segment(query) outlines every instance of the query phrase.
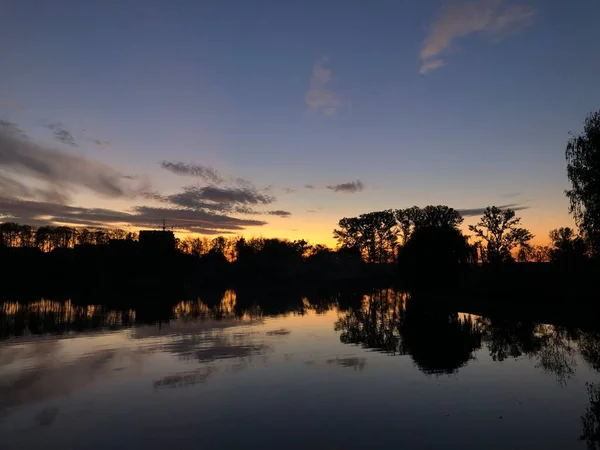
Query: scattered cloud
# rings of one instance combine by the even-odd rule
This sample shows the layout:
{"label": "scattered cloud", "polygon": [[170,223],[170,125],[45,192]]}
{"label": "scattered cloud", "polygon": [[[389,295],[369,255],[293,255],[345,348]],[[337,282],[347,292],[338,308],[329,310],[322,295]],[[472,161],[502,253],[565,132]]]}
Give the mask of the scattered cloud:
{"label": "scattered cloud", "polygon": [[520,192],[510,192],[512,193],[507,193],[501,196],[504,198],[513,198],[521,196],[523,194]]}
{"label": "scattered cloud", "polygon": [[51,123],[46,127],[53,131],[53,134],[56,140],[65,144],[76,147],[78,146],[76,141],[73,135],[65,128],[63,124],[59,123]]}
{"label": "scattered cloud", "polygon": [[15,177],[28,176],[33,177],[43,188],[48,196],[40,198],[57,200],[59,197],[66,201],[72,192],[84,188],[94,193],[107,198],[134,197],[144,190],[147,186],[132,186],[124,176],[116,170],[102,163],[90,160],[80,156],[71,155],[59,150],[45,148],[25,138],[18,128],[11,124],[3,122],[0,127],[0,169],[10,173],[10,178],[4,177],[5,186],[11,179],[15,182]]}
{"label": "scattered cloud", "polygon": [[359,180],[348,182],[335,185],[330,185],[326,188],[335,191],[333,192],[348,193],[354,193],[359,192],[364,190],[364,184]]}
{"label": "scattered cloud", "polygon": [[437,18],[431,26],[427,37],[424,42],[419,56],[421,61],[420,73],[423,74],[447,65],[442,57],[451,51],[456,40],[475,34],[481,35],[497,42],[510,35],[521,31],[533,22],[536,12],[532,7],[518,4],[509,4],[504,0],[469,0],[446,4],[440,10]]}
{"label": "scattered cloud", "polygon": [[334,115],[342,103],[338,95],[330,87],[332,75],[332,70],[326,67],[329,62],[329,57],[321,57],[314,65],[310,82],[309,89],[305,95],[305,102],[311,109],[316,111],[321,110],[328,116]]}
{"label": "scattered cloud", "polygon": [[110,144],[110,142],[108,141],[97,139],[86,139],[86,141],[91,142],[100,147],[108,147]]}
{"label": "scattered cloud", "polygon": [[[196,177],[211,183],[219,184],[223,182],[224,180],[216,170],[210,167],[198,164],[188,163],[177,161],[162,161],[160,166],[164,169],[178,175],[185,176]],[[239,179],[245,181],[245,180]]]}
{"label": "scattered cloud", "polygon": [[277,216],[285,218],[290,216],[292,215],[291,212],[290,212],[283,210],[275,210],[271,211],[267,211],[269,212],[266,214],[270,215]]}
{"label": "scattered cloud", "polygon": [[315,187],[315,186],[311,184],[307,184],[303,186],[307,189],[314,189]]}
{"label": "scattered cloud", "polygon": [[291,188],[283,187],[282,189],[285,194],[290,194],[296,192],[296,190]]}
{"label": "scattered cloud", "polygon": [[[458,212],[464,217],[468,217],[479,216],[483,215],[484,211],[485,211],[486,207],[479,208],[459,209]],[[503,209],[509,208],[516,211],[528,209],[531,207],[523,205],[515,204],[507,204],[505,205],[501,205],[497,207]]]}

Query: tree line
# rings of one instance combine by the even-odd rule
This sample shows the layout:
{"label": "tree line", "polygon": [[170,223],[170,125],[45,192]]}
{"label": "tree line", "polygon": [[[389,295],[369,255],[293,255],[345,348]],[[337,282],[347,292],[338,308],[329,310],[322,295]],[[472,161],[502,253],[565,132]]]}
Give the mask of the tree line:
{"label": "tree line", "polygon": [[[323,264],[360,259],[372,265],[378,264],[399,263],[416,268],[423,266],[444,268],[461,263],[497,265],[516,261],[553,262],[569,265],[576,265],[588,259],[597,259],[600,255],[600,111],[586,117],[583,133],[570,139],[566,147],[567,172],[572,188],[565,193],[570,202],[569,210],[576,222],[579,231],[566,227],[553,230],[549,233],[550,244],[546,246],[531,245],[532,233],[521,225],[521,220],[512,209],[493,206],[486,208],[478,222],[468,227],[472,235],[464,235],[460,228],[464,220],[458,211],[450,207],[440,205],[371,212],[348,218],[342,218],[333,233],[338,245],[335,250],[322,245],[311,245],[305,240],[291,240],[272,238],[217,237],[213,239],[194,237],[176,238],[176,249],[181,253],[223,264],[235,261],[253,271],[260,267],[281,271],[281,264],[297,265],[306,260]],[[63,226],[42,226],[38,228],[11,222],[0,223],[0,248],[36,248],[43,252],[93,245],[105,246],[114,241],[137,241],[137,233],[120,229],[86,228]]]}
{"label": "tree line", "polygon": [[37,228],[26,224],[20,224],[13,222],[5,222],[0,224],[0,246],[15,248],[37,248],[45,252],[49,252],[58,248],[72,248],[77,245],[103,245],[107,244],[112,240],[137,240],[139,235],[135,232],[128,231],[121,229],[113,229],[59,226],[41,226]]}
{"label": "tree line", "polygon": [[441,205],[435,206],[431,205],[423,208],[415,206],[404,209],[378,211],[340,220],[334,234],[340,248],[356,249],[369,263],[385,263],[396,262],[405,258],[413,260],[421,255],[431,263],[438,259],[449,258],[458,263],[481,263],[498,264],[517,261],[576,263],[591,257],[591,251],[584,238],[568,227],[552,230],[549,234],[550,245],[544,246],[531,245],[533,234],[521,225],[521,219],[512,208],[486,207],[477,224],[468,226],[473,235],[464,235],[460,228],[464,219],[458,211],[450,207]]}
{"label": "tree line", "polygon": [[[534,235],[521,226],[521,220],[512,209],[504,209],[493,206],[486,208],[477,224],[469,226],[472,236],[464,235],[460,228],[464,220],[459,211],[447,206],[429,206],[422,208],[415,206],[405,209],[378,211],[340,220],[333,234],[337,241],[337,250],[320,244],[312,245],[306,240],[290,240],[275,238],[218,237],[214,238],[188,236],[182,239],[176,239],[176,250],[184,254],[199,257],[221,258],[226,262],[241,261],[253,267],[264,265],[270,260],[292,263],[307,260],[328,260],[341,257],[357,257],[371,264],[396,263],[404,258],[419,259],[419,254],[430,261],[450,256],[456,262],[497,264],[518,261],[578,263],[590,257],[592,253],[587,241],[573,229],[566,227],[553,230],[549,233],[550,245],[536,246],[529,244]],[[44,252],[50,252],[56,249],[67,249],[82,245],[104,246],[113,241],[137,241],[138,233],[117,229],[78,228],[65,226],[42,226],[37,228],[12,222],[0,223],[0,246],[12,248],[36,248]]]}

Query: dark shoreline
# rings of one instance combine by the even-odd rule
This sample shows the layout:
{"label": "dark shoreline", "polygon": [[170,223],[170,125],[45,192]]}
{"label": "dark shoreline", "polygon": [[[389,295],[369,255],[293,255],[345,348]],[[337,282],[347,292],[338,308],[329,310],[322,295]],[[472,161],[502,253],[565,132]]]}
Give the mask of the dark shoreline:
{"label": "dark shoreline", "polygon": [[40,284],[33,282],[22,284],[13,279],[13,283],[5,283],[0,302],[17,301],[23,303],[35,302],[42,298],[63,301],[69,300],[76,305],[88,305],[97,304],[118,310],[134,309],[147,317],[167,315],[179,301],[200,299],[209,306],[217,305],[228,289],[236,291],[238,308],[248,308],[257,303],[273,313],[283,313],[291,305],[301,305],[304,296],[316,304],[337,302],[346,307],[357,307],[364,295],[375,289],[390,288],[409,291],[412,299],[427,308],[460,312],[519,321],[527,321],[591,329],[599,327],[600,289],[594,278],[597,271],[595,266],[576,272],[568,272],[546,264],[515,264],[497,270],[481,267],[474,267],[451,286],[436,283],[433,278],[431,284],[417,288],[407,288],[398,275],[380,272],[379,276],[365,276],[351,280],[269,279],[257,280],[233,279],[228,282],[217,280],[211,283],[196,280],[186,281],[178,276],[174,279],[157,277],[151,283],[143,279],[118,281],[101,279],[91,285],[79,282]]}

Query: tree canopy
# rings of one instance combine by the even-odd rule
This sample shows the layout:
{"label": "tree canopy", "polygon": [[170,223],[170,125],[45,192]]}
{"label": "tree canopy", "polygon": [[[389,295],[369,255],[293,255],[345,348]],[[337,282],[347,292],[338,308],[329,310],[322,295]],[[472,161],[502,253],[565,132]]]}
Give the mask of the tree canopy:
{"label": "tree canopy", "polygon": [[600,111],[588,115],[585,120],[583,133],[573,137],[568,141],[566,149],[567,170],[568,178],[571,184],[571,188],[565,192],[570,203],[569,211],[575,220],[580,232],[590,244],[592,252],[597,257],[600,253]]}
{"label": "tree canopy", "polygon": [[502,209],[495,206],[491,206],[486,208],[483,215],[480,220],[476,225],[470,225],[469,230],[475,234],[475,237],[479,238],[479,246],[481,253],[481,258],[484,262],[496,264],[514,260],[512,250],[521,247],[525,248],[529,246],[529,241],[534,237],[527,229],[520,227],[521,218],[517,217],[515,211],[511,209]]}

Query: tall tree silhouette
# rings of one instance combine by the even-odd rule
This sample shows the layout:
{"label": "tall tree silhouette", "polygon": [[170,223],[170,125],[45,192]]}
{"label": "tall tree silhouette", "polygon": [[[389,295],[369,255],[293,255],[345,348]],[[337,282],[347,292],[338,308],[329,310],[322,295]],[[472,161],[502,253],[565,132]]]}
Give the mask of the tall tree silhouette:
{"label": "tall tree silhouette", "polygon": [[585,120],[583,133],[573,137],[568,141],[566,149],[567,170],[568,178],[571,184],[571,189],[565,192],[570,202],[569,210],[574,218],[581,233],[589,243],[595,257],[600,256],[600,111],[588,115]]}
{"label": "tall tree silhouette", "polygon": [[514,210],[510,209],[502,209],[495,206],[491,206],[486,208],[482,217],[476,225],[470,225],[469,230],[475,234],[481,244],[480,248],[482,255],[482,260],[488,263],[497,264],[513,260],[512,250],[519,247],[529,247],[529,242],[534,236],[526,229],[520,227],[521,219],[517,217]]}

